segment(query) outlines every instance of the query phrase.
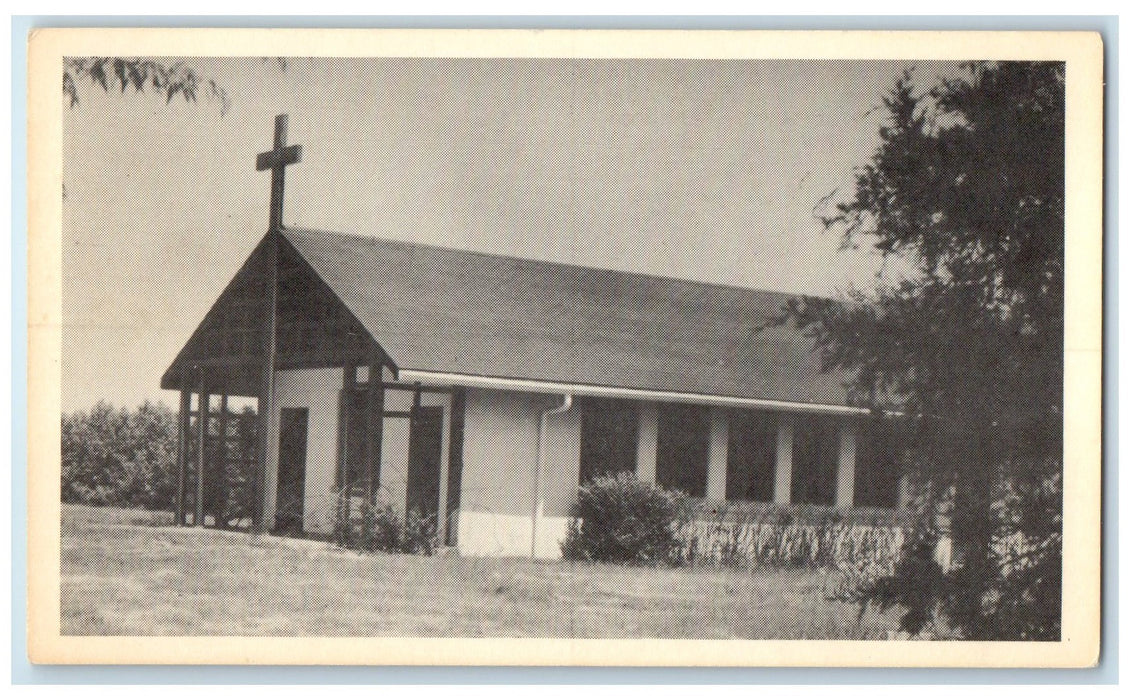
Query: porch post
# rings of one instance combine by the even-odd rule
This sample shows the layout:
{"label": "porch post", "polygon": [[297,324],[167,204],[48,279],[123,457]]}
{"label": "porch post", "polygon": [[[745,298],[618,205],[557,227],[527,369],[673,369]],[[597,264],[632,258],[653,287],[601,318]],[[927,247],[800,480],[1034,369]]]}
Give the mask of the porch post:
{"label": "porch post", "polygon": [[848,419],[841,423],[839,434],[839,445],[835,502],[837,508],[850,508],[854,503],[854,491],[856,448],[856,428],[854,420]]}
{"label": "porch post", "polygon": [[199,382],[199,394],[197,435],[198,443],[196,477],[194,527],[204,527],[204,505],[203,501],[204,489],[204,474],[207,462],[207,444],[209,413],[209,395],[207,391],[203,369],[201,369]]}
{"label": "porch post", "polygon": [[899,476],[898,484],[897,509],[901,511],[909,509],[912,504],[913,496],[909,474],[904,473]]}
{"label": "porch post", "polygon": [[379,485],[383,429],[384,396],[383,375],[383,363],[374,350],[370,360],[366,407],[367,424],[365,446],[365,456],[366,474],[364,484],[364,496],[366,507],[371,508],[374,504],[374,495]]}
{"label": "porch post", "polygon": [[220,491],[224,499],[218,499],[217,510],[213,514],[215,518],[215,525],[219,528],[221,518],[225,509],[228,468],[227,441],[228,393],[221,394],[218,422],[217,462],[218,466],[217,473],[217,483],[212,484],[210,490],[212,494],[216,494]]}
{"label": "porch post", "polygon": [[191,404],[191,392],[184,388],[182,380],[177,428],[177,463],[175,513],[175,525],[180,526],[185,525],[185,495],[188,452],[188,438]]}
{"label": "porch post", "polygon": [[774,494],[774,503],[786,505],[791,504],[792,458],[794,434],[792,416],[781,414],[778,418]]}
{"label": "porch post", "polygon": [[638,419],[636,475],[639,480],[654,484],[656,477],[658,413],[656,404],[649,402],[640,402],[639,407],[639,415]]}
{"label": "porch post", "polygon": [[448,524],[447,516],[448,483],[450,468],[450,441],[453,403],[451,393],[446,393],[444,401],[441,435],[440,468],[437,519],[437,538],[438,546],[442,547],[446,545]]}
{"label": "porch post", "polygon": [[349,451],[350,417],[356,382],[356,365],[346,364],[343,368],[343,379],[341,395],[339,402],[339,434],[338,457],[338,475],[337,479],[338,493],[337,516],[340,536],[347,538],[351,515],[351,485],[349,479]]}
{"label": "porch post", "polygon": [[710,410],[710,435],[709,439],[706,498],[711,501],[726,501],[726,487],[729,435],[729,417],[727,411],[722,408],[715,407]]}
{"label": "porch post", "polygon": [[256,474],[254,496],[255,500],[253,526],[254,532],[263,532],[266,528],[266,489],[273,439],[272,433],[273,415],[275,400],[275,372],[277,344],[278,267],[279,247],[279,232],[273,225],[268,234],[268,269],[265,299],[263,350],[259,404],[259,434],[260,446]]}

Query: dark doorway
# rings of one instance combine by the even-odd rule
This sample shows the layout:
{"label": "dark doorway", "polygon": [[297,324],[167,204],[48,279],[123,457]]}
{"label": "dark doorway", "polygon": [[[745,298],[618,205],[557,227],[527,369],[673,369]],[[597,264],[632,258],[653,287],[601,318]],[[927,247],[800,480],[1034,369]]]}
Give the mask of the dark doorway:
{"label": "dark doorway", "polygon": [[300,535],[303,531],[304,492],[306,464],[308,418],[308,408],[282,408],[280,412],[279,454],[278,476],[276,494],[276,509],[274,530],[278,533]]}
{"label": "dark doorway", "polygon": [[435,517],[438,512],[443,413],[442,407],[420,407],[418,411],[417,419],[411,430],[409,445],[409,459],[407,479],[406,511],[416,510],[425,517]]}
{"label": "dark doorway", "polygon": [[677,489],[689,496],[700,498],[705,496],[710,434],[710,409],[691,405],[672,404],[663,406],[659,409],[656,476],[657,483],[667,489]]}
{"label": "dark doorway", "polygon": [[581,416],[580,483],[585,484],[600,476],[625,472],[634,473],[636,469],[636,459],[638,436],[638,406],[632,402],[595,398],[587,398],[580,402]]}
{"label": "dark doorway", "polygon": [[839,443],[839,426],[835,419],[822,416],[804,416],[797,419],[794,432],[792,489],[792,502],[819,505],[833,505],[835,497],[835,488]]}
{"label": "dark doorway", "polygon": [[726,491],[727,500],[768,502],[773,500],[775,473],[777,424],[774,414],[754,411],[735,411],[730,414]]}

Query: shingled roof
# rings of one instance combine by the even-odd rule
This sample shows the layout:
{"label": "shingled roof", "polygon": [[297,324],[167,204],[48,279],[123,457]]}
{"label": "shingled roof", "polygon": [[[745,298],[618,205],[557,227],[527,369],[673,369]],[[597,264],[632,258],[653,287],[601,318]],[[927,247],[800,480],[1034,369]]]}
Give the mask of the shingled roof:
{"label": "shingled roof", "polygon": [[287,228],[283,235],[402,370],[418,370],[479,376],[825,405],[846,406],[844,375],[822,372],[811,341],[792,324],[759,330],[765,321],[781,311],[789,295],[650,275],[478,253],[369,237]]}

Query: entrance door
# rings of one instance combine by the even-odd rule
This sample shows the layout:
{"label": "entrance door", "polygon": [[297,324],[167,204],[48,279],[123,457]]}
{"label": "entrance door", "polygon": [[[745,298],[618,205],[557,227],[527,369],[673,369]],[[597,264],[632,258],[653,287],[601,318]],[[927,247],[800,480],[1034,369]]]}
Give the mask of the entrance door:
{"label": "entrance door", "polygon": [[416,509],[424,517],[435,517],[438,511],[443,413],[443,407],[420,407],[418,411],[418,418],[411,431],[410,437],[407,482],[406,512]]}
{"label": "entrance door", "polygon": [[304,493],[306,464],[308,408],[282,408],[280,413],[279,458],[274,529],[276,533],[299,535],[303,533]]}

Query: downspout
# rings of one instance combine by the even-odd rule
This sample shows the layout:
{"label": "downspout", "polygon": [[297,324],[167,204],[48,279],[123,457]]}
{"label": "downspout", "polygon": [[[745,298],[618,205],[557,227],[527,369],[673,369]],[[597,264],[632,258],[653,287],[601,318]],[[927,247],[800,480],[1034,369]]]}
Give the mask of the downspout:
{"label": "downspout", "polygon": [[570,410],[573,400],[573,394],[564,394],[562,404],[558,406],[548,409],[541,414],[536,445],[535,462],[533,477],[533,500],[532,523],[531,559],[536,559],[536,551],[539,521],[541,516],[542,505],[540,480],[542,461],[542,449],[548,418],[552,415],[562,414]]}

